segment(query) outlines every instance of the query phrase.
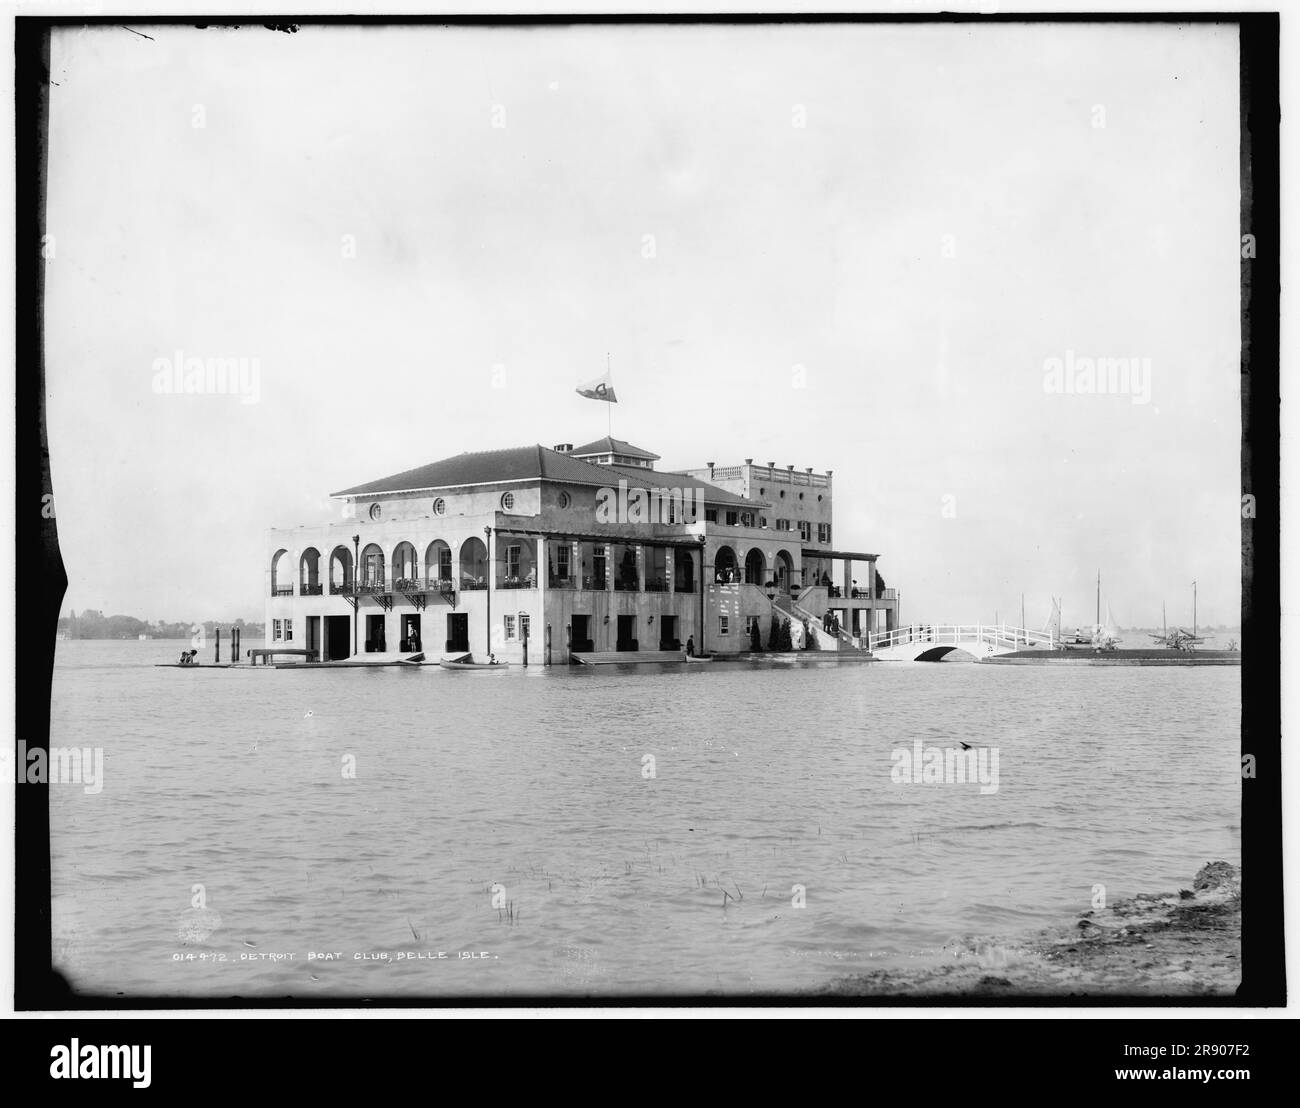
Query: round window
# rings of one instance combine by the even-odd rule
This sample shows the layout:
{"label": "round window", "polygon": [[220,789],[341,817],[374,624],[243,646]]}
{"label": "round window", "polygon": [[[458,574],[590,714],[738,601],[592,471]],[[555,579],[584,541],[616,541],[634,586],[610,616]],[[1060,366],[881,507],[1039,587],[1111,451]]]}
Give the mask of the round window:
{"label": "round window", "polygon": [[571,497],[567,492],[563,491],[559,495],[559,506],[563,509],[567,509],[571,503]]}
{"label": "round window", "polygon": [[800,491],[799,495],[799,499],[804,499],[804,493]]}
{"label": "round window", "polygon": [[433,515],[440,516],[445,513],[446,506],[444,498],[438,498],[433,501],[432,507]]}
{"label": "round window", "polygon": [[381,518],[382,512],[382,508],[380,504],[376,503],[370,506],[369,511],[369,516],[371,520],[377,521]]}
{"label": "round window", "polygon": [[500,505],[502,510],[507,512],[512,510],[514,505],[514,498],[512,493],[507,492],[502,495],[500,499]]}

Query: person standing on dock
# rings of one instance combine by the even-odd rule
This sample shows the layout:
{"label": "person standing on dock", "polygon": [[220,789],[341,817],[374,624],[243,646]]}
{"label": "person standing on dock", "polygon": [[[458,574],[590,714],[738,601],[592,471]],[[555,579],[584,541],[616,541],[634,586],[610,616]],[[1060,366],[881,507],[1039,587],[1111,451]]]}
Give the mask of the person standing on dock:
{"label": "person standing on dock", "polygon": [[686,645],[686,655],[692,657],[695,655],[695,647],[693,635],[687,637],[688,639]]}

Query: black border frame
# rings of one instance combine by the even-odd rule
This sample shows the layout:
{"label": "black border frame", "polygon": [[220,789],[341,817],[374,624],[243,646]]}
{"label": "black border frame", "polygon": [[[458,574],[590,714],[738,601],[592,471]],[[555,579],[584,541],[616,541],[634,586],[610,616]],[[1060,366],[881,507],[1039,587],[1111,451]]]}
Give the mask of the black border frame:
{"label": "black border frame", "polygon": [[1256,515],[1242,518],[1242,753],[1256,757],[1256,778],[1242,780],[1243,980],[1236,997],[859,997],[803,995],[560,998],[550,996],[385,998],[107,996],[74,993],[52,964],[50,902],[48,785],[16,787],[14,1007],[20,1011],[184,1010],[365,1008],[680,1007],[858,1008],[1035,1007],[1059,1008],[1280,1006],[1286,1003],[1283,912],[1281,737],[1279,460],[1280,426],[1279,14],[1275,12],[1037,13],[841,14],[837,13],[413,16],[16,16],[15,21],[16,236],[15,427],[15,561],[20,547],[31,562],[29,522],[36,520],[41,571],[36,587],[28,574],[15,581],[16,625],[24,633],[15,660],[15,740],[48,747],[55,632],[68,580],[58,544],[56,519],[41,511],[54,490],[47,439],[43,342],[45,205],[50,31],[57,27],[106,25],[277,26],[357,25],[514,27],[637,24],[728,25],[823,23],[1225,23],[1238,25],[1240,35],[1241,233],[1255,235],[1257,257],[1241,261],[1241,492],[1254,494]]}

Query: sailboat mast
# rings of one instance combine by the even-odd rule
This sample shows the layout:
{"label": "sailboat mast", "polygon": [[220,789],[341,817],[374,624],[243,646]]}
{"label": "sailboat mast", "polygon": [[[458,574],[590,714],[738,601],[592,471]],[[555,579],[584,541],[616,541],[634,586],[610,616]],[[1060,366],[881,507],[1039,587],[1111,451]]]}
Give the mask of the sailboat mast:
{"label": "sailboat mast", "polygon": [[1096,603],[1096,625],[1100,626],[1100,571],[1098,571],[1097,578]]}
{"label": "sailboat mast", "polygon": [[1193,637],[1195,637],[1197,633],[1197,582],[1193,580]]}

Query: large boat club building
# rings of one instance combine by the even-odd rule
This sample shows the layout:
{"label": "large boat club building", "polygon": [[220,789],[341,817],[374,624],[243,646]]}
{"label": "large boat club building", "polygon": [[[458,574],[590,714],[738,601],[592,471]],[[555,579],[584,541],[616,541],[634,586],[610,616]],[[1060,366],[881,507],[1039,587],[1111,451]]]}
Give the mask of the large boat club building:
{"label": "large boat club building", "polygon": [[[749,650],[754,621],[766,645],[773,619],[790,619],[797,642],[807,624],[814,649],[858,650],[868,632],[896,627],[898,600],[876,569],[877,554],[837,550],[833,541],[832,474],[773,464],[713,465],[675,473],[654,468],[660,456],[608,436],[580,447],[535,445],[460,455],[331,494],[344,503],[343,521],[269,532],[266,620],[268,644],[315,651],[321,660],[341,660],[355,653],[423,650],[427,656],[494,653],[499,660],[564,663],[582,653],[680,651],[691,637],[698,652],[731,653]],[[842,633],[824,630],[828,612],[835,615]]]}

